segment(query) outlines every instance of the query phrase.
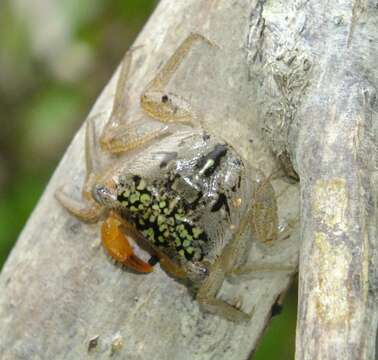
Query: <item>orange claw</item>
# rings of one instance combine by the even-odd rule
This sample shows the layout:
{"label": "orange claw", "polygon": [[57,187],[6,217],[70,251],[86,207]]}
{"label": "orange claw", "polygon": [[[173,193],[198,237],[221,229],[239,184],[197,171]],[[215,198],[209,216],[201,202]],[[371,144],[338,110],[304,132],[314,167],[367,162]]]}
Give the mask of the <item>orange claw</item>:
{"label": "orange claw", "polygon": [[126,266],[134,271],[144,273],[148,273],[153,271],[153,267],[136,256],[127,238],[121,229],[122,222],[115,215],[111,213],[107,219],[102,223],[101,234],[102,242],[104,247],[112,258]]}

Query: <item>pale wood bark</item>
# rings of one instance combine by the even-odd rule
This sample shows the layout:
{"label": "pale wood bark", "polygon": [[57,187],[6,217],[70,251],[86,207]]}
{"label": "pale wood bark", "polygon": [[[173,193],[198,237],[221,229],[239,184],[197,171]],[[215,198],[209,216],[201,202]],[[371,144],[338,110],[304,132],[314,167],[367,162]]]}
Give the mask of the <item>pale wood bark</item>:
{"label": "pale wood bark", "polygon": [[[296,346],[296,359],[374,359],[377,322],[377,152],[377,98],[378,72],[376,64],[378,53],[378,14],[377,3],[373,1],[306,1],[260,2],[256,9],[251,39],[250,62],[255,78],[260,79],[267,99],[260,109],[268,130],[268,138],[274,150],[284,158],[291,157],[301,181],[301,230],[302,244],[300,260],[299,293],[299,305]],[[257,73],[259,63],[261,71]]]}
{"label": "pale wood bark", "polygon": [[[60,359],[107,358],[111,356],[122,359],[246,359],[253,352],[260,337],[271,316],[271,309],[282,292],[288,288],[292,273],[265,273],[255,278],[233,283],[225,283],[220,295],[228,299],[240,296],[247,311],[255,306],[255,315],[249,323],[235,324],[215,316],[203,313],[183,285],[167,276],[158,266],[152,274],[145,276],[128,272],[114,265],[105,255],[99,240],[99,224],[87,225],[68,215],[54,198],[55,189],[66,183],[66,190],[79,197],[84,176],[83,131],[79,130],[27,224],[3,269],[0,278],[0,359]],[[152,17],[136,41],[132,73],[129,85],[129,116],[146,116],[140,113],[139,95],[158,69],[190,32],[199,32],[218,45],[218,50],[196,47],[180,68],[170,85],[171,90],[189,100],[203,118],[209,129],[226,139],[254,166],[259,168],[268,175],[276,171],[278,164],[261,137],[264,120],[260,115],[261,102],[266,96],[260,92],[260,83],[251,79],[251,66],[247,61],[247,51],[255,51],[261,44],[252,45],[250,33],[253,29],[257,5],[246,0],[228,1],[189,0],[183,1],[162,0]],[[285,237],[268,249],[256,243],[250,256],[251,262],[262,261],[295,266],[298,258],[298,234],[292,230],[292,237]],[[276,179],[274,185],[277,194],[284,192],[279,198],[280,224],[284,227],[298,215],[298,187]],[[113,105],[116,74],[92,109],[91,115],[97,117],[98,130],[104,125]]]}

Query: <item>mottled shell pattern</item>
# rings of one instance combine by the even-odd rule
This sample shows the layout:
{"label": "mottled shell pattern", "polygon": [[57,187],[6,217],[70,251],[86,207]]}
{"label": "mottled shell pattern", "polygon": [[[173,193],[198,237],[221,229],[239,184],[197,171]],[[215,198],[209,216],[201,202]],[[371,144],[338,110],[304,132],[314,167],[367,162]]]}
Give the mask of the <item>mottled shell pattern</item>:
{"label": "mottled shell pattern", "polygon": [[[247,212],[257,183],[254,179],[257,175],[252,173],[232,147],[201,130],[178,131],[152,144],[143,151],[143,156],[138,158],[138,152],[125,158],[123,165],[111,170],[93,187],[93,197],[100,203],[115,210],[138,230],[152,246],[156,247],[189,273],[195,271],[196,266],[203,269],[200,265],[211,263],[219,256],[226,245],[235,235],[241,219]],[[110,173],[112,182],[108,182]]]}

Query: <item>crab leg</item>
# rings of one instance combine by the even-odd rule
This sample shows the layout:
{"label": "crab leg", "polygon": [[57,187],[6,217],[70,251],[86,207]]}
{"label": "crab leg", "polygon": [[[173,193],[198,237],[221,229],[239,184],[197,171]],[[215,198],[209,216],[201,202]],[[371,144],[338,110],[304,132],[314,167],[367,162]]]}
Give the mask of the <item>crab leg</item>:
{"label": "crab leg", "polygon": [[136,256],[127,238],[121,229],[122,223],[118,217],[111,213],[102,225],[101,234],[102,242],[109,255],[116,261],[137,272],[144,273],[148,273],[152,271],[153,267]]}

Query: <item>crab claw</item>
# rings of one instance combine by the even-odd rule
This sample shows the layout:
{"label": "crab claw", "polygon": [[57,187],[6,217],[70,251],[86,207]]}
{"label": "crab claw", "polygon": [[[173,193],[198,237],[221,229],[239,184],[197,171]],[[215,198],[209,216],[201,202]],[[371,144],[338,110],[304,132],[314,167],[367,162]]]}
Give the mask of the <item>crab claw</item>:
{"label": "crab claw", "polygon": [[153,271],[153,267],[136,256],[127,238],[121,229],[122,221],[117,217],[112,212],[102,225],[101,231],[101,235],[103,246],[114,260],[137,272],[144,273],[148,273]]}

